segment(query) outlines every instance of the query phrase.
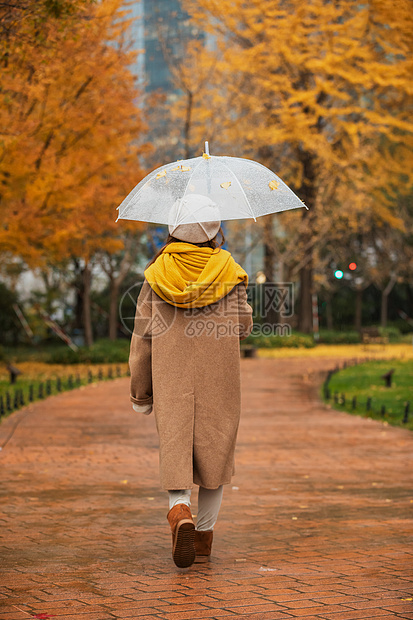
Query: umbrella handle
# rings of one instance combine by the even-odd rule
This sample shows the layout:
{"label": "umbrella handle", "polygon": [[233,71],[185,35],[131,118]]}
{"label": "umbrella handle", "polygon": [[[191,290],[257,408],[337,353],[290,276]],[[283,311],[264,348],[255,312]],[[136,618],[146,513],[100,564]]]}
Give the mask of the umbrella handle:
{"label": "umbrella handle", "polygon": [[205,147],[204,151],[206,155],[210,155],[209,150],[209,145],[208,141],[205,141]]}

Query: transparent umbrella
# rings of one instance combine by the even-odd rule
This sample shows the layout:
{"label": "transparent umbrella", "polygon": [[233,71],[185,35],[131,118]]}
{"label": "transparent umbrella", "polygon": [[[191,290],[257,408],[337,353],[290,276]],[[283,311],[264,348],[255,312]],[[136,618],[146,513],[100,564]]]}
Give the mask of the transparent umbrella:
{"label": "transparent umbrella", "polygon": [[[117,220],[122,219],[142,221],[168,225],[171,209],[177,199],[183,199],[190,193],[209,197],[219,208],[221,220],[230,220],[252,218],[296,208],[307,207],[281,179],[269,169],[255,161],[241,158],[222,156],[210,156],[207,141],[204,154],[200,157],[183,160],[164,165],[150,173],[131,191],[118,208],[119,212]],[[197,222],[196,212],[185,218],[186,223]]]}

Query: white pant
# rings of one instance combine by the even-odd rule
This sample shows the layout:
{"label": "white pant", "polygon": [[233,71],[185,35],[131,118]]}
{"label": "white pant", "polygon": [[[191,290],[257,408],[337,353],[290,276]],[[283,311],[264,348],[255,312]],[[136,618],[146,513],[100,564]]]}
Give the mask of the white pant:
{"label": "white pant", "polygon": [[[208,531],[213,529],[217,519],[221,504],[223,492],[223,484],[216,489],[207,489],[199,486],[198,501],[198,508],[196,529],[199,531]],[[169,497],[169,510],[176,504],[183,503],[190,507],[191,488],[184,490],[180,490],[168,491]]]}

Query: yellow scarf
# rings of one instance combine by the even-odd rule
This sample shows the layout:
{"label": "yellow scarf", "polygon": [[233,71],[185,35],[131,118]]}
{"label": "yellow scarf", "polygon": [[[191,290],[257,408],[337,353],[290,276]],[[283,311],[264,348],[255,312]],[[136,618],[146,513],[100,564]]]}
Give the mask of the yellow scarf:
{"label": "yellow scarf", "polygon": [[144,273],[147,281],[156,294],[171,305],[184,308],[195,307],[201,307],[212,304],[225,296],[239,283],[243,281],[248,285],[248,275],[235,261],[229,252],[220,248],[199,247],[190,243],[180,242],[175,242],[168,245],[154,263],[147,268]]}

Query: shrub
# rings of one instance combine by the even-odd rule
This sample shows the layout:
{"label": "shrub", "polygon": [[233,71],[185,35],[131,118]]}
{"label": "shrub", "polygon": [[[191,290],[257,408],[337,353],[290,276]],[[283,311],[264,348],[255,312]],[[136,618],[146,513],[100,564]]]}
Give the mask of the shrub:
{"label": "shrub", "polygon": [[320,337],[319,342],[325,344],[356,344],[360,342],[360,335],[358,331],[352,330],[346,331],[324,330],[320,330]]}
{"label": "shrub", "polygon": [[396,327],[392,326],[391,326],[384,328],[380,327],[379,332],[381,336],[386,336],[389,340],[391,342],[397,342],[400,340],[401,334],[400,330]]}
{"label": "shrub", "polygon": [[84,347],[79,347],[78,351],[73,351],[69,348],[57,350],[51,353],[47,361],[48,363],[61,364],[65,364],[88,363],[92,364],[111,363],[120,363],[128,361],[130,341],[126,339],[119,339],[115,341],[111,341],[107,339],[103,339],[94,343],[90,348]]}
{"label": "shrub", "polygon": [[314,340],[312,335],[294,333],[289,336],[279,336],[275,335],[271,336],[255,335],[251,335],[241,342],[244,344],[250,344],[259,348],[297,348],[302,347],[307,348],[311,348],[315,346]]}

